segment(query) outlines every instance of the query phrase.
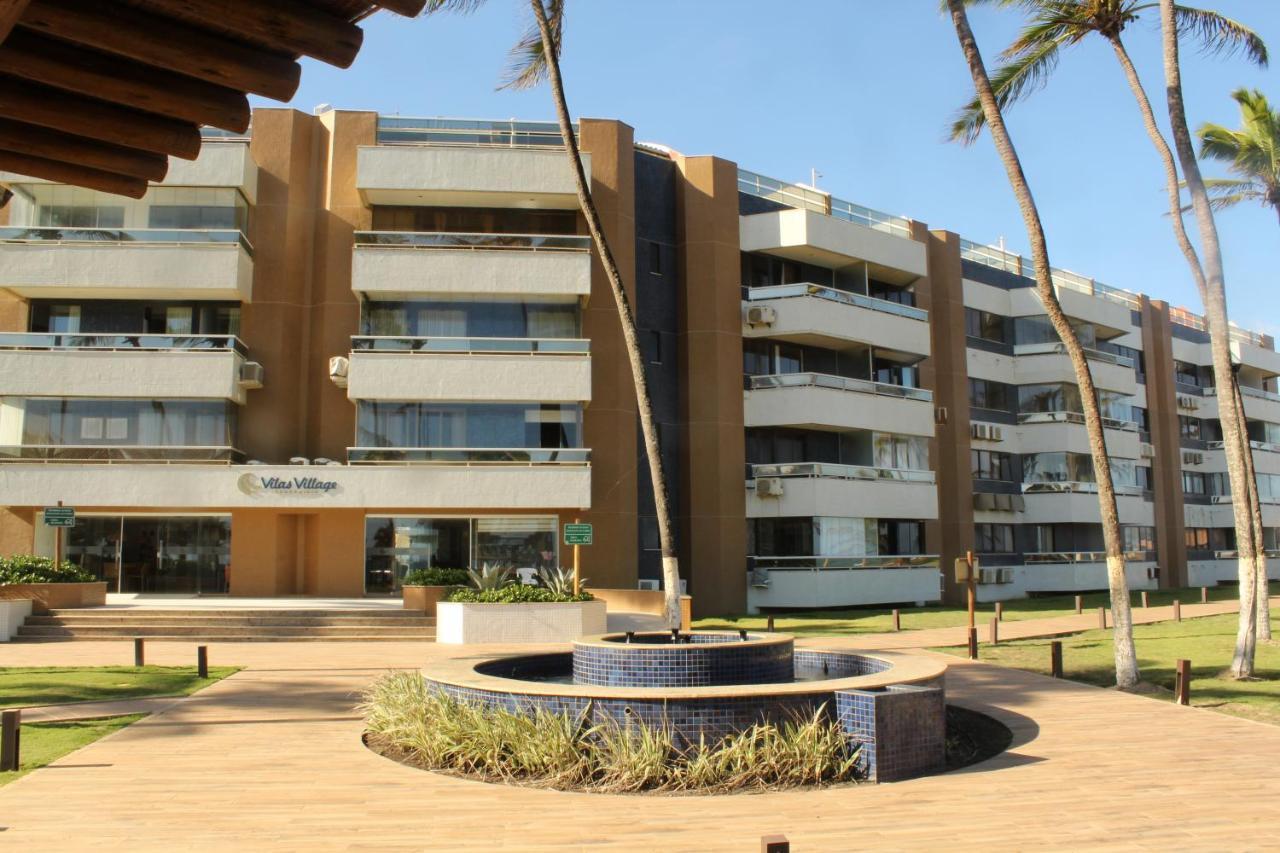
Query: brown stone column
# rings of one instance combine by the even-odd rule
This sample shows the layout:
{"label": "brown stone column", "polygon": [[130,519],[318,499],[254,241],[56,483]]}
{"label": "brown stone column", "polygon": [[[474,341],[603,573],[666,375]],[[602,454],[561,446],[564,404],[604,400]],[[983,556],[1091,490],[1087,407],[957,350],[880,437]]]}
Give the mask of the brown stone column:
{"label": "brown stone column", "polygon": [[943,581],[943,598],[949,603],[963,603],[965,588],[954,581],[953,561],[975,547],[972,475],[970,461],[970,419],[962,269],[958,235],[945,231],[928,232],[923,224],[913,223],[913,238],[926,243],[929,275],[917,285],[918,303],[930,312],[931,355],[921,366],[922,382],[933,390],[936,413],[935,436],[929,447],[936,475],[939,519],[925,526],[928,549],[939,554]]}
{"label": "brown stone column", "polygon": [[1154,514],[1161,588],[1176,588],[1188,585],[1188,564],[1185,546],[1180,436],[1176,399],[1172,343],[1172,327],[1167,303],[1142,296],[1141,323],[1145,369],[1145,383],[1150,432],[1154,453],[1151,463],[1155,493]]}
{"label": "brown stone column", "polygon": [[[581,518],[594,525],[594,543],[582,556],[593,585],[604,588],[633,588],[637,587],[639,542],[637,507],[637,465],[644,461],[639,457],[637,410],[633,378],[622,337],[615,300],[601,264],[593,250],[591,295],[583,311],[583,335],[592,341],[592,399],[584,415],[584,445],[592,450],[592,506]],[[616,121],[586,119],[580,120],[581,149],[591,155],[591,191],[612,253],[619,268],[624,287],[634,307],[635,270],[634,129]]]}
{"label": "brown stone column", "polygon": [[682,179],[677,190],[677,227],[680,274],[678,355],[681,384],[680,404],[681,560],[689,579],[695,616],[742,612],[746,605],[745,455],[742,324],[737,164],[712,157],[677,158]]}
{"label": "brown stone column", "polygon": [[20,555],[34,553],[35,541],[35,509],[9,507],[0,509],[0,556]]}

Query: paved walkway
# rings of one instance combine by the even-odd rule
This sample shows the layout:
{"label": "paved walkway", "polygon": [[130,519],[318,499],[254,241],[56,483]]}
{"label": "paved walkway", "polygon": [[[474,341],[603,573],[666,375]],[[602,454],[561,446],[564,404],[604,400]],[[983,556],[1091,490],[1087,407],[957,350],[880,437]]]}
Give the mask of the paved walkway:
{"label": "paved walkway", "polygon": [[[889,785],[701,798],[572,794],[490,785],[417,771],[376,756],[360,744],[361,721],[353,709],[359,690],[387,668],[416,668],[445,650],[431,643],[267,643],[210,645],[211,662],[243,664],[247,669],[0,790],[0,825],[4,848],[19,850],[147,850],[272,849],[287,850],[756,851],[761,834],[785,832],[800,851],[935,849],[1256,849],[1274,846],[1280,835],[1275,770],[1280,764],[1280,728],[949,657],[948,699],[996,716],[1016,732],[1010,752],[961,772]],[[92,642],[0,646],[0,665],[119,663],[131,657],[130,643]],[[152,643],[147,658],[162,665],[193,662],[193,644]],[[855,645],[842,639],[806,642],[827,647]]]}
{"label": "paved walkway", "polygon": [[184,696],[152,697],[105,701],[93,701],[22,708],[21,719],[23,723],[69,721],[138,714],[151,714],[161,712],[186,699],[185,695]]}

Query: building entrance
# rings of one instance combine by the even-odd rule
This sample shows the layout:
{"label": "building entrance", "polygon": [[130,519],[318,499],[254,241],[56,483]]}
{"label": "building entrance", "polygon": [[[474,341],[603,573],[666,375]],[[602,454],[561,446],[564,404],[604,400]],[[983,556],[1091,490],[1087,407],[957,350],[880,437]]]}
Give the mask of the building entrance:
{"label": "building entrance", "polygon": [[125,593],[224,594],[228,591],[228,574],[230,559],[230,518],[217,516],[146,517],[133,516],[78,516],[75,527],[68,531],[66,557],[108,582],[108,591]]}

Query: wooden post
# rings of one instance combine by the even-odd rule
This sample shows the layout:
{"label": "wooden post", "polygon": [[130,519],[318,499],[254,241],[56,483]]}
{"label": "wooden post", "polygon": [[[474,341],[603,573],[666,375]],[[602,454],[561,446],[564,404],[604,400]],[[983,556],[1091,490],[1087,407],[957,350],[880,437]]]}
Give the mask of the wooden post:
{"label": "wooden post", "polygon": [[767,618],[767,631],[771,633],[775,631],[774,616],[770,615]]}
{"label": "wooden post", "polygon": [[1201,586],[1201,603],[1209,603],[1209,597],[1208,590],[1207,586]]}
{"label": "wooden post", "polygon": [[1055,678],[1063,678],[1063,661],[1062,642],[1058,640],[1053,640],[1050,645],[1051,647],[1051,675]]}
{"label": "wooden post", "polygon": [[784,835],[778,834],[762,836],[760,842],[760,853],[790,853],[791,849],[788,839]]}
{"label": "wooden post", "polygon": [[968,656],[970,660],[978,660],[978,650],[977,627],[970,627],[968,630]]}
{"label": "wooden post", "polygon": [[1101,605],[1098,609],[1098,616],[1099,628],[1105,630],[1107,626],[1106,615],[1106,608]]}
{"label": "wooden post", "polygon": [[[576,543],[573,547],[573,591],[576,598],[580,593],[580,546]],[[580,518],[575,518],[575,524],[580,523]]]}
{"label": "wooden post", "polygon": [[1149,606],[1149,592],[1145,590],[1141,592],[1141,605],[1143,609],[1147,609]]}
{"label": "wooden post", "polygon": [[1175,622],[1181,622],[1181,609],[1179,600],[1175,599],[1172,606],[1173,608],[1173,614]]}
{"label": "wooden post", "polygon": [[202,645],[197,647],[197,661],[198,677],[201,679],[208,679],[208,646]]}
{"label": "wooden post", "polygon": [[1083,596],[1079,595],[1075,595],[1075,608],[1077,615],[1082,614],[1083,610]]}
{"label": "wooden post", "polygon": [[897,632],[901,631],[901,623],[900,610],[896,608],[892,610],[893,627],[893,631]]}
{"label": "wooden post", "polygon": [[989,624],[989,641],[993,646],[999,643],[999,634],[998,630],[999,622],[998,618],[992,618]]}
{"label": "wooden post", "polygon": [[996,602],[994,606],[995,608],[995,618],[1000,621],[1003,621],[1003,602]]}
{"label": "wooden post", "polygon": [[1178,659],[1176,664],[1175,687],[1175,700],[1177,704],[1187,706],[1189,701],[1190,661],[1187,659]]}
{"label": "wooden post", "polygon": [[16,709],[11,709],[0,712],[0,772],[9,771],[18,771],[20,763],[20,723],[21,711]]}
{"label": "wooden post", "polygon": [[971,631],[976,630],[975,614],[976,612],[976,580],[974,570],[974,565],[975,561],[973,551],[966,551],[965,559],[968,567],[967,592],[968,625]]}
{"label": "wooden post", "polygon": [[145,652],[144,639],[139,637],[134,639],[134,665],[137,667],[143,667],[145,664]]}

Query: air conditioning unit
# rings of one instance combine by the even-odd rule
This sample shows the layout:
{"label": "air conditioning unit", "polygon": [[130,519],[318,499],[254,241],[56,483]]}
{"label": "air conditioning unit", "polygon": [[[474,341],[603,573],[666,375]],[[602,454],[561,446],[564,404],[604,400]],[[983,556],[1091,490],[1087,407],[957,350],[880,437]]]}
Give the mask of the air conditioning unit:
{"label": "air conditioning unit", "polygon": [[1019,495],[1011,495],[1011,510],[1018,512],[1025,512],[1025,500],[1023,496],[1019,494]]}
{"label": "air conditioning unit", "polygon": [[949,423],[949,411],[947,407],[935,407],[934,420],[936,425],[945,425]]}
{"label": "air conditioning unit", "polygon": [[1153,444],[1145,442],[1140,442],[1140,455],[1144,458],[1154,458],[1155,454]]}
{"label": "air conditioning unit", "polygon": [[988,440],[990,436],[990,425],[983,423],[971,423],[971,436],[976,439]]}
{"label": "air conditioning unit", "polygon": [[1182,451],[1182,464],[1192,466],[1204,464],[1204,454],[1200,452],[1186,451]]}
{"label": "air conditioning unit", "polygon": [[989,425],[989,439],[992,441],[999,442],[1003,440],[1003,432],[1001,427],[997,425]]}
{"label": "air conditioning unit", "polygon": [[660,591],[660,581],[655,579],[640,579],[637,581],[639,590]]}
{"label": "air conditioning unit", "polygon": [[989,493],[975,493],[973,497],[974,508],[980,510],[992,510],[996,508],[996,496]]}
{"label": "air conditioning unit", "polygon": [[330,358],[329,363],[329,377],[338,388],[346,388],[348,384],[349,360],[346,356],[335,356]]}
{"label": "air conditioning unit", "polygon": [[1005,584],[1012,582],[1012,569],[1008,567],[995,567],[991,568],[979,568],[979,583],[984,585]]}
{"label": "air conditioning unit", "polygon": [[262,364],[254,361],[249,361],[242,364],[240,368],[239,379],[239,384],[242,388],[251,389],[257,389],[263,386],[265,371]]}
{"label": "air conditioning unit", "polygon": [[759,478],[756,482],[756,492],[759,497],[781,497],[784,493],[784,486],[781,478]]}
{"label": "air conditioning unit", "polygon": [[1183,395],[1179,394],[1176,398],[1177,407],[1183,409],[1195,411],[1199,408],[1199,400],[1195,396],[1189,395]]}
{"label": "air conditioning unit", "polygon": [[995,494],[995,509],[998,510],[1008,511],[1012,510],[1012,495],[1006,494]]}
{"label": "air conditioning unit", "polygon": [[295,456],[289,458],[289,465],[310,465],[311,463],[307,457],[299,456]]}
{"label": "air conditioning unit", "polygon": [[771,326],[777,321],[777,313],[775,308],[768,306],[754,306],[747,309],[747,323],[751,326]]}

